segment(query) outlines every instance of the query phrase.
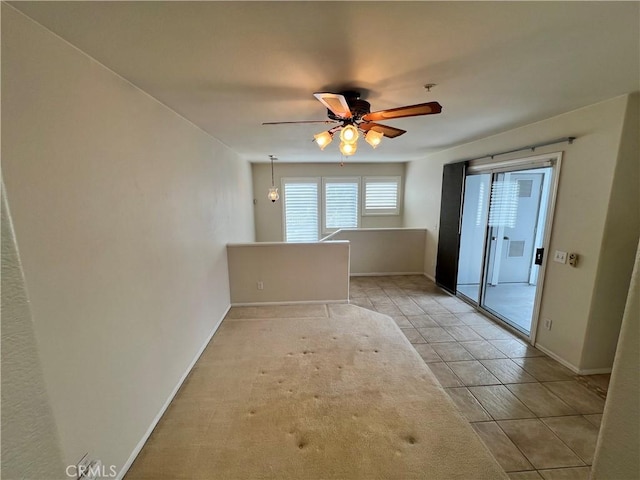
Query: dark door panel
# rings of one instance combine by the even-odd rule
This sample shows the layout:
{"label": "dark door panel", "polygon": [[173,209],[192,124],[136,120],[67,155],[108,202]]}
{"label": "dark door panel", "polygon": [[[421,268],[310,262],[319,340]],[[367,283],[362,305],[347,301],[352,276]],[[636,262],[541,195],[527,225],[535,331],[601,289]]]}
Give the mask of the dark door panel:
{"label": "dark door panel", "polygon": [[462,162],[443,165],[443,175],[439,232],[436,271],[436,283],[443,288],[451,293],[456,294],[458,260],[460,240],[460,227],[464,180],[466,164]]}

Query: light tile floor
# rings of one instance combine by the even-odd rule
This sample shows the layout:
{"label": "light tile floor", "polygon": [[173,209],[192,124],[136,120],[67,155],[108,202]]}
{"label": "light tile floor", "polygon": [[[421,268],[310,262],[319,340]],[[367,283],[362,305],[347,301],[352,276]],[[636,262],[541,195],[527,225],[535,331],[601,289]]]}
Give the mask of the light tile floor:
{"label": "light tile floor", "polygon": [[[531,326],[531,322],[534,306],[536,286],[522,283],[504,283],[493,286],[488,286],[486,290],[484,304],[487,308],[502,317],[508,319],[513,323],[528,332]],[[477,302],[479,294],[479,284],[473,285],[458,285],[458,290],[469,298]]]}
{"label": "light tile floor", "polygon": [[432,282],[421,276],[386,276],[382,277],[352,277],[350,284],[350,300],[353,304],[389,315],[398,325],[424,360],[458,408],[471,424],[512,480],[555,479],[575,480],[588,479],[606,396],[609,375],[578,376],[490,319],[475,311],[473,307],[443,291]]}

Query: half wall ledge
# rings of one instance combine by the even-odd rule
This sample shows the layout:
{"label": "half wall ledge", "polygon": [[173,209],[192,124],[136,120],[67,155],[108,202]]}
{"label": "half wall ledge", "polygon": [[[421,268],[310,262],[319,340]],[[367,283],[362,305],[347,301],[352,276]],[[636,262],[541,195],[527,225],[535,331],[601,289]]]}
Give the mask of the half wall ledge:
{"label": "half wall ledge", "polygon": [[327,242],[301,243],[272,242],[233,244],[227,244],[227,253],[230,289],[230,305],[248,305],[298,303],[347,303],[349,296],[349,277],[350,245],[349,241],[331,241]]}

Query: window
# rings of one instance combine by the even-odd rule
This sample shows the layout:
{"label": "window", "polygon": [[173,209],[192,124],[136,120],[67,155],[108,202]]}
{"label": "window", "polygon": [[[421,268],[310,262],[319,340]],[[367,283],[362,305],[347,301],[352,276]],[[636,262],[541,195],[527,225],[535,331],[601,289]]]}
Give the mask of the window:
{"label": "window", "polygon": [[400,177],[364,177],[363,182],[364,186],[363,215],[399,215],[400,211],[399,199],[400,187]]}
{"label": "window", "polygon": [[361,215],[400,215],[400,194],[401,176],[377,177],[324,177],[282,178],[284,237],[286,242],[317,242],[321,233],[325,235],[346,228],[359,228]]}
{"label": "window", "polygon": [[324,207],[323,212],[324,224],[323,233],[330,233],[342,228],[357,228],[359,224],[358,200],[360,178],[323,178]]}
{"label": "window", "polygon": [[285,242],[314,242],[318,241],[319,231],[319,178],[302,178],[298,179],[290,178],[283,178],[282,182],[284,218]]}

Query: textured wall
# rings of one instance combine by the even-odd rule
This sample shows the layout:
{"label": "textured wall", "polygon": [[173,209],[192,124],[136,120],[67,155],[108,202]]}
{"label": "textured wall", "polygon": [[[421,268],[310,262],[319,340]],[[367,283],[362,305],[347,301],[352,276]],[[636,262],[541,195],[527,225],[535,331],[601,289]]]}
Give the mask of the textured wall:
{"label": "textured wall", "polygon": [[40,359],[38,353],[29,304],[9,211],[2,185],[1,226],[2,239],[1,300],[1,376],[2,398],[1,421],[2,474],[5,479],[21,478],[30,479],[58,479],[65,478],[62,455],[53,416],[46,392]]}
{"label": "textured wall", "polygon": [[229,307],[226,243],[253,241],[250,166],[224,145],[114,73],[4,3],[2,7],[2,169],[30,302],[38,350],[65,462],[74,464],[86,453],[120,469],[126,462]]}

